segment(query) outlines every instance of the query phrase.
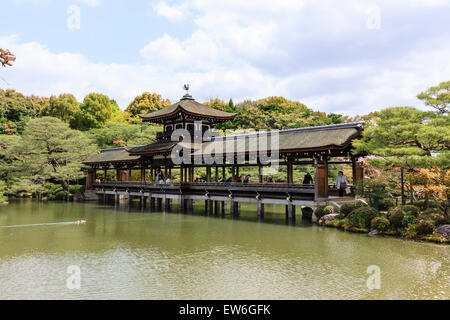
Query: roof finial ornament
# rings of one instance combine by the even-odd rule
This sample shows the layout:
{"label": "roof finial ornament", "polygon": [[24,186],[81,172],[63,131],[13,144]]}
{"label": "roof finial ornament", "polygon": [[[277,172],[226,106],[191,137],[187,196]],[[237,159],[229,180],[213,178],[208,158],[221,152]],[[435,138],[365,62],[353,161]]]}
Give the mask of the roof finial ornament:
{"label": "roof finial ornament", "polygon": [[187,99],[193,99],[191,95],[189,93],[190,84],[184,84],[184,90],[186,90],[186,94],[183,96],[182,100]]}

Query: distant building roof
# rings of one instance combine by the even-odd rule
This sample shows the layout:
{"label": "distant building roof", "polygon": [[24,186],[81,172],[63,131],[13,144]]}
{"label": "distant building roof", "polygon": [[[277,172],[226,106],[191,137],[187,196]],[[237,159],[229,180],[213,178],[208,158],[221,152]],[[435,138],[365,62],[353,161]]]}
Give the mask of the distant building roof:
{"label": "distant building roof", "polygon": [[207,119],[214,123],[219,122],[231,120],[236,116],[236,113],[230,113],[219,110],[202,104],[197,102],[191,98],[183,98],[178,102],[172,105],[160,110],[147,114],[143,114],[139,115],[141,119],[145,122],[155,122],[160,123],[166,120],[177,117],[181,114],[187,115],[195,119]]}

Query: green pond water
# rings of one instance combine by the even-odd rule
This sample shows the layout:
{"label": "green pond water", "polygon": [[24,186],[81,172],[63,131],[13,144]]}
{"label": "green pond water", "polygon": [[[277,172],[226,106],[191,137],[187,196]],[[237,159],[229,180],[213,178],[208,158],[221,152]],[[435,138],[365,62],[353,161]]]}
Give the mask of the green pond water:
{"label": "green pond water", "polygon": [[[202,213],[203,203],[198,203],[196,212],[189,214],[141,211],[137,204],[131,208],[124,206],[115,207],[93,203],[71,203],[57,202],[41,203],[31,200],[22,200],[0,207],[0,299],[450,299],[450,246],[415,242],[386,237],[372,238],[365,235],[348,233],[333,229],[314,226],[297,218],[295,225],[286,225],[282,208],[267,206],[264,221],[257,221],[255,207],[243,205],[239,219],[233,219],[229,216],[206,216]],[[72,274],[67,272],[69,266],[79,266],[81,273],[80,289],[68,289],[67,280]],[[378,266],[380,273],[380,288],[368,289],[368,266]],[[73,224],[79,219],[87,219],[85,224]]]}

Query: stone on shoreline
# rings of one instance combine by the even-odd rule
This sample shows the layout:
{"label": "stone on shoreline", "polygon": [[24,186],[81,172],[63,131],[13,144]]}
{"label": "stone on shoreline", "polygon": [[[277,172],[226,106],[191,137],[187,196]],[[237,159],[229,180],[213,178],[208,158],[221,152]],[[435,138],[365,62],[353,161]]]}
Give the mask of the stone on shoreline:
{"label": "stone on shoreline", "polygon": [[336,219],[339,215],[338,213],[334,213],[332,214],[328,214],[323,216],[321,219],[323,222],[327,221],[331,221]]}
{"label": "stone on shoreline", "polygon": [[450,237],[450,224],[445,224],[447,225],[442,225],[437,228],[437,232],[438,234],[443,236],[449,239]]}

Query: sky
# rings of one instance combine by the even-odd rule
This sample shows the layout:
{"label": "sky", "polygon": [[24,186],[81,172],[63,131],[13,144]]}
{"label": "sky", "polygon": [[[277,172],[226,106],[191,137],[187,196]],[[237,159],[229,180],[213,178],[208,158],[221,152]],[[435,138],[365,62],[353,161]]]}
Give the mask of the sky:
{"label": "sky", "polygon": [[390,106],[411,106],[427,109],[415,95],[429,87],[450,79],[450,0],[281,0],[277,1],[269,0],[154,0],[0,0],[0,48],[7,48],[18,57],[14,66],[0,69],[0,89],[11,88],[28,95],[48,96],[71,92],[81,101],[90,92],[103,93],[116,100],[123,110],[138,95],[145,91],[158,93],[174,102],[184,95],[183,84],[191,84],[190,94],[199,102],[215,98],[237,102],[271,96],[283,96],[289,99],[302,102],[312,109],[349,115],[364,114]]}

